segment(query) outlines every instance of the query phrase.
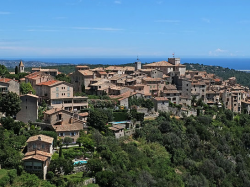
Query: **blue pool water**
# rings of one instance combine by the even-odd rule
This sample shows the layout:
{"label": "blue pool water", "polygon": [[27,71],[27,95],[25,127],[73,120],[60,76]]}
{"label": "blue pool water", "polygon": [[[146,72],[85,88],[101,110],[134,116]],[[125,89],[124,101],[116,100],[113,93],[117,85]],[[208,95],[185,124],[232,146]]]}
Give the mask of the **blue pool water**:
{"label": "blue pool water", "polygon": [[120,121],[118,122],[113,122],[111,123],[116,124],[127,123],[131,121]]}
{"label": "blue pool water", "polygon": [[83,164],[88,162],[84,160],[80,160],[82,161],[76,161],[75,160],[74,165],[79,164]]}

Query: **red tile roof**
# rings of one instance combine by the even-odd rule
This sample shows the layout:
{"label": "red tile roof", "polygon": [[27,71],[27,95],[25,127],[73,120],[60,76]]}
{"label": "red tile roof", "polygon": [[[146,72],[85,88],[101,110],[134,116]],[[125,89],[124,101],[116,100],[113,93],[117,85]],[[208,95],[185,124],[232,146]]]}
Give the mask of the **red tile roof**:
{"label": "red tile roof", "polygon": [[[52,143],[54,138],[44,135],[43,135],[39,134],[41,135],[32,136],[25,142],[29,143],[28,142],[36,141],[40,141],[48,143]],[[39,140],[39,136],[41,139],[42,140]]]}
{"label": "red tile roof", "polygon": [[51,81],[43,82],[36,85],[47,85],[45,86],[51,85],[57,82],[60,82],[57,80],[49,80]]}
{"label": "red tile roof", "polygon": [[13,79],[6,78],[2,78],[1,77],[0,82],[5,82],[6,83],[12,80]]}
{"label": "red tile roof", "polygon": [[155,97],[154,99],[157,101],[168,101],[168,98],[164,97]]}

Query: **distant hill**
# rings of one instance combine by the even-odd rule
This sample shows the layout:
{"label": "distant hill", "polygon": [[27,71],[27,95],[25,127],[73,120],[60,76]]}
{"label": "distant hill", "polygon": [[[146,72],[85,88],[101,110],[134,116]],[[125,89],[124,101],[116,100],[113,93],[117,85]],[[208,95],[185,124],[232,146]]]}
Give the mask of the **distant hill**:
{"label": "distant hill", "polygon": [[[75,71],[75,68],[76,64],[72,65],[72,64],[70,65],[59,64],[55,65],[45,66],[41,66],[42,67],[45,69],[54,69],[54,68],[59,70],[61,72],[67,74]],[[95,64],[94,65],[92,64],[78,64],[81,65],[86,65],[90,67],[92,69],[99,67],[104,67],[104,68],[112,65]],[[40,66],[36,66],[26,67],[25,65],[25,71],[31,71],[32,67],[40,67]],[[119,66],[134,66],[134,64],[132,63],[128,63],[130,64],[126,64],[116,65]],[[9,71],[14,71],[14,68],[9,68],[8,67]]]}
{"label": "distant hill", "polygon": [[[33,61],[23,61],[24,66],[27,67],[37,67],[52,66],[67,65],[71,65],[68,63],[69,64],[63,63],[65,64],[61,63],[53,63],[49,62]],[[9,69],[13,69],[17,66],[19,65],[20,61],[21,60],[0,60],[0,64],[3,65]]]}

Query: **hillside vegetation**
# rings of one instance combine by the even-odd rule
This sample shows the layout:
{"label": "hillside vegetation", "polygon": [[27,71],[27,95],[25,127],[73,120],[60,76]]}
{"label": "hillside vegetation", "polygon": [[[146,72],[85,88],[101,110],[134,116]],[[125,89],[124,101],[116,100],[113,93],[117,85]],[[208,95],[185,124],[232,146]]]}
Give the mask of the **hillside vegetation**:
{"label": "hillside vegetation", "polygon": [[250,87],[250,74],[246,72],[241,71],[237,71],[233,69],[225,68],[218,66],[211,66],[200,64],[185,63],[184,65],[186,65],[187,69],[188,70],[192,70],[205,71],[208,73],[212,73],[222,78],[225,80],[231,77],[236,77],[238,83],[244,86]]}

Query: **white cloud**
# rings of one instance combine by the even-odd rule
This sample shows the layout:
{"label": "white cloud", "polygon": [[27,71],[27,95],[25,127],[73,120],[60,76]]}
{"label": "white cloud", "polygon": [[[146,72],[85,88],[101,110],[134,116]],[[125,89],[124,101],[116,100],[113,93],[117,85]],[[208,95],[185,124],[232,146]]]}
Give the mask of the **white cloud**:
{"label": "white cloud", "polygon": [[208,23],[210,23],[210,19],[205,18],[201,18],[202,21]]}
{"label": "white cloud", "polygon": [[217,52],[222,53],[227,51],[225,50],[223,50],[219,48],[214,51]]}
{"label": "white cloud", "polygon": [[114,1],[115,4],[119,4],[123,3],[119,0]]}
{"label": "white cloud", "polygon": [[6,12],[0,11],[0,15],[5,15],[12,14],[10,12]]}
{"label": "white cloud", "polygon": [[159,22],[172,23],[179,23],[181,21],[179,20],[157,20],[154,22]]}
{"label": "white cloud", "polygon": [[209,56],[217,56],[224,55],[228,55],[228,51],[226,50],[222,50],[224,49],[217,48],[217,49],[213,51],[209,51]]}

